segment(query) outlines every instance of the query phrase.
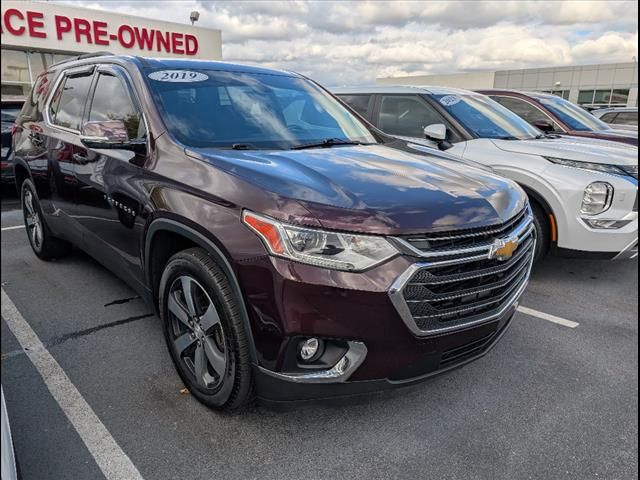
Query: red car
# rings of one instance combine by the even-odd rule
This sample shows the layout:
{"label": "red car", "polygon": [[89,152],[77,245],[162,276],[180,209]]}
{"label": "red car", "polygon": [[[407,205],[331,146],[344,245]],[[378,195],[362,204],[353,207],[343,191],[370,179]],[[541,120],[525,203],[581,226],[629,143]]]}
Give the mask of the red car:
{"label": "red car", "polygon": [[637,132],[622,130],[617,130],[595,117],[580,107],[562,98],[552,94],[541,92],[523,92],[508,90],[490,89],[492,90],[478,90],[478,92],[487,95],[545,133],[551,133],[615,141],[638,146],[638,139]]}

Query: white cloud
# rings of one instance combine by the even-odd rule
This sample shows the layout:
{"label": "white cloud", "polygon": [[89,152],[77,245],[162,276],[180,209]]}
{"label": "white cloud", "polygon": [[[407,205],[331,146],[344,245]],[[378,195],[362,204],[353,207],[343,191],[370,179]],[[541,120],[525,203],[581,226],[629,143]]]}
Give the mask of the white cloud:
{"label": "white cloud", "polygon": [[374,83],[376,77],[386,76],[453,72],[628,61],[637,53],[637,25],[638,3],[634,1],[450,1],[307,1],[187,1],[181,2],[97,1],[65,2],[171,21],[187,22],[190,10],[201,10],[199,26],[222,29],[224,59],[298,71],[328,85]]}

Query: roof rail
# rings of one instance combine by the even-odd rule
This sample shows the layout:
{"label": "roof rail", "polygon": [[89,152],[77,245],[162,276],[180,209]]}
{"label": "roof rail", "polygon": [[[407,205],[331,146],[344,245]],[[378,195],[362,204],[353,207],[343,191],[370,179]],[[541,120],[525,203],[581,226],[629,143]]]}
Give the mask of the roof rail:
{"label": "roof rail", "polygon": [[105,56],[110,56],[114,54],[107,51],[98,51],[100,52],[89,53],[83,54],[65,59],[55,63],[49,66],[49,68],[53,67],[69,62],[89,58]]}

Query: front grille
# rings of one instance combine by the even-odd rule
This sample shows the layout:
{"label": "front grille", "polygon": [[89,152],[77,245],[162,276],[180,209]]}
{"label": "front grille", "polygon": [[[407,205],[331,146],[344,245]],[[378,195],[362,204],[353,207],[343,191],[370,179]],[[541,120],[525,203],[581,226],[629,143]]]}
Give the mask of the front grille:
{"label": "front grille", "polygon": [[[396,282],[390,294],[393,302],[405,321],[414,332],[420,334],[438,333],[494,319],[508,309],[518,298],[527,283],[535,249],[535,234],[530,210],[526,209],[502,225],[451,233],[406,237],[397,240],[417,256],[424,258],[425,262],[416,264]],[[518,245],[509,258],[496,258],[491,254],[499,240],[518,239]]]}

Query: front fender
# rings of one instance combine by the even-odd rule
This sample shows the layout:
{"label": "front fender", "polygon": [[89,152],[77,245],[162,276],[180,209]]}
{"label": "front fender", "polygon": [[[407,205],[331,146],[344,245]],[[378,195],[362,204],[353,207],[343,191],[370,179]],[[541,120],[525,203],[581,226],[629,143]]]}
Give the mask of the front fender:
{"label": "front fender", "polygon": [[148,227],[144,247],[145,269],[148,285],[152,285],[150,264],[151,256],[151,249],[154,237],[158,232],[168,231],[185,237],[207,251],[208,255],[212,257],[228,278],[234,293],[239,300],[239,309],[249,337],[250,352],[253,365],[257,365],[257,355],[251,325],[244,297],[235,270],[232,265],[232,259],[228,257],[229,253],[224,251],[220,246],[218,241],[210,234],[203,233],[201,228],[190,225],[191,221],[185,218],[179,219],[160,216],[151,221]]}

